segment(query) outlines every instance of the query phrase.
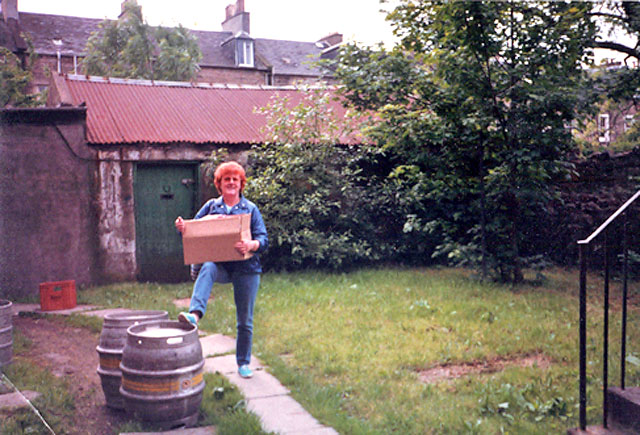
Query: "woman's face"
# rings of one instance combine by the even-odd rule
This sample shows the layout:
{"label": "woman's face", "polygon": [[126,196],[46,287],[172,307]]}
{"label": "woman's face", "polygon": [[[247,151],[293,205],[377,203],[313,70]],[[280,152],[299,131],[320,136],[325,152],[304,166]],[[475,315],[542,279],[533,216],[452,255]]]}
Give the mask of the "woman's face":
{"label": "woman's face", "polygon": [[227,173],[221,178],[220,185],[222,192],[221,192],[223,196],[235,197],[239,197],[240,193],[241,183],[240,177],[236,174],[231,173]]}

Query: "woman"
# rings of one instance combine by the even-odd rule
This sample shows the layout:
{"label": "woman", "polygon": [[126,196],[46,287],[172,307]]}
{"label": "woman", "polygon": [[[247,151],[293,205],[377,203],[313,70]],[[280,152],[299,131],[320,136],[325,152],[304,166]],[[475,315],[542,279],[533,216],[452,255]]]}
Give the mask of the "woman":
{"label": "woman", "polygon": [[[179,321],[195,324],[205,315],[208,300],[214,283],[233,283],[237,325],[236,354],[239,375],[244,378],[250,378],[253,374],[249,367],[251,356],[254,305],[258,290],[262,270],[258,254],[266,250],[268,245],[267,231],[260,213],[256,205],[242,196],[246,181],[245,171],[241,165],[236,162],[229,162],[219,165],[214,174],[214,183],[221,196],[207,201],[197,213],[195,219],[210,215],[251,214],[251,239],[238,241],[234,247],[241,255],[251,251],[256,254],[246,260],[227,262],[205,262],[197,274],[190,305],[189,312],[181,312],[178,317]],[[182,217],[178,217],[175,222],[176,228],[183,234],[185,227],[185,223]]]}

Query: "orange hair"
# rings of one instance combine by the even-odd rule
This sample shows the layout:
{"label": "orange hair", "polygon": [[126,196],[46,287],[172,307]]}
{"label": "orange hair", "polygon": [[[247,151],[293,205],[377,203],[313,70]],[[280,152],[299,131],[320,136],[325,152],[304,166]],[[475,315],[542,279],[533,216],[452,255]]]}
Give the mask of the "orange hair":
{"label": "orange hair", "polygon": [[240,179],[241,186],[240,187],[240,192],[243,192],[246,182],[246,176],[244,168],[238,163],[234,161],[231,161],[220,164],[216,169],[214,173],[214,184],[219,193],[222,193],[221,186],[221,182],[224,176],[231,174],[232,175],[238,175]]}

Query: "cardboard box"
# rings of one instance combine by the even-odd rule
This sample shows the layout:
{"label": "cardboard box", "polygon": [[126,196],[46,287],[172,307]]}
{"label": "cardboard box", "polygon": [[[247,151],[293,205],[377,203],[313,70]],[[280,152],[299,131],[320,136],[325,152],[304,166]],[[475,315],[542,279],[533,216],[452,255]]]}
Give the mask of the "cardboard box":
{"label": "cardboard box", "polygon": [[237,242],[243,239],[248,240],[252,239],[250,226],[251,214],[240,214],[238,215],[211,215],[195,220],[185,220],[185,230],[182,235],[184,259],[184,264],[198,264],[209,261],[217,262],[246,260],[254,254],[249,252],[243,256],[234,247]]}

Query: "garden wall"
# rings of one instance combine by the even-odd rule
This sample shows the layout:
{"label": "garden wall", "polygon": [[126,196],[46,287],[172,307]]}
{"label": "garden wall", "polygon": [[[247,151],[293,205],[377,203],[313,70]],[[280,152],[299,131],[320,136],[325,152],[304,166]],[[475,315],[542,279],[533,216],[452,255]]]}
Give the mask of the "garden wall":
{"label": "garden wall", "polygon": [[[629,199],[640,187],[640,147],[632,151],[612,156],[607,153],[598,154],[576,163],[576,173],[570,181],[558,184],[561,192],[560,199],[552,202],[547,210],[542,211],[537,226],[542,237],[536,237],[537,250],[552,260],[561,264],[572,265],[578,262],[578,250],[577,241],[586,238],[602,224],[606,219]],[[633,218],[629,220],[628,233],[632,241],[638,247],[637,236],[640,232],[640,221],[637,217],[640,204],[636,204],[631,210]],[[615,227],[611,235],[611,243],[619,247],[622,242],[620,227]],[[599,261],[597,254],[594,261]]]}
{"label": "garden wall", "polygon": [[84,108],[62,108],[58,109],[8,109],[0,111],[0,232],[2,239],[0,246],[0,297],[8,298],[39,294],[39,282],[74,279],[79,287],[94,282],[97,247],[95,232],[96,211],[93,199],[95,166],[95,155],[88,148],[76,149],[73,144],[84,143],[84,133],[86,112]]}

